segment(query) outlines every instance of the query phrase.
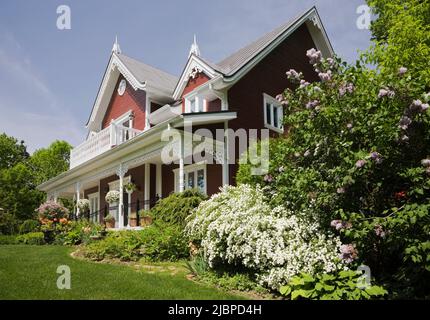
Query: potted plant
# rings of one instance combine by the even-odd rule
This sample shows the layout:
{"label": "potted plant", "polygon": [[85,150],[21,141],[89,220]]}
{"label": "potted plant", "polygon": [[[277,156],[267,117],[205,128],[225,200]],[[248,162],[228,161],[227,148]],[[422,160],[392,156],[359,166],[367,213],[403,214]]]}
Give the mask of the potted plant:
{"label": "potted plant", "polygon": [[125,188],[126,192],[131,194],[132,193],[137,189],[137,187],[134,183],[130,182],[124,185],[124,190]]}
{"label": "potted plant", "polygon": [[77,201],[77,208],[78,208],[80,213],[85,213],[89,211],[90,207],[90,201],[87,199],[79,199],[81,200]]}
{"label": "potted plant", "polygon": [[129,223],[130,227],[137,227],[137,214],[134,212],[130,214],[129,219]]}
{"label": "potted plant", "polygon": [[153,219],[150,215],[150,212],[146,210],[140,210],[139,212],[140,220],[140,224],[142,227],[150,225],[152,223]]}
{"label": "potted plant", "polygon": [[106,228],[115,228],[115,217],[113,215],[109,214],[104,218],[104,219],[106,226]]}
{"label": "potted plant", "polygon": [[112,190],[108,192],[105,197],[106,203],[107,201],[110,205],[114,205],[118,203],[120,196],[120,192],[116,190]]}

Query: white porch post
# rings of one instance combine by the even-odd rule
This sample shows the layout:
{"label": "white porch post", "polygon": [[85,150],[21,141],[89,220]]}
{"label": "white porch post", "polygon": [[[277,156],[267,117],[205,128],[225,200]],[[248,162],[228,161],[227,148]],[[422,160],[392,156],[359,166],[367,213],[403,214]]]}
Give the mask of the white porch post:
{"label": "white porch post", "polygon": [[128,170],[127,166],[120,164],[119,168],[117,170],[116,174],[118,175],[119,179],[119,203],[118,208],[119,212],[118,217],[119,215],[118,228],[123,228],[124,226],[124,201],[123,196],[124,188],[123,190],[124,182],[124,176]]}
{"label": "white porch post", "polygon": [[[76,182],[76,203],[78,203],[80,199],[80,192],[81,184],[80,182]],[[79,208],[80,207],[76,206],[76,215],[79,216],[80,212]]]}
{"label": "white porch post", "polygon": [[222,178],[222,182],[223,186],[228,185],[229,183],[229,158],[228,151],[229,153],[228,140],[228,123],[226,120],[224,123],[224,135],[223,154],[222,172],[223,172]]}
{"label": "white porch post", "polygon": [[161,199],[162,195],[162,164],[160,163],[161,164],[156,164],[156,193]]}
{"label": "white porch post", "polygon": [[180,155],[179,162],[179,192],[183,192],[184,190],[184,140],[183,142],[184,138],[182,135],[180,142],[180,146],[179,155]]}
{"label": "white porch post", "polygon": [[147,92],[146,91],[145,108],[145,125],[144,130],[146,130],[150,129],[150,125],[149,116],[151,112],[151,103],[150,98]]}
{"label": "white porch post", "polygon": [[144,177],[144,208],[145,210],[149,210],[150,208],[150,202],[149,204],[150,196],[150,163],[145,163],[144,168],[145,168]]}
{"label": "white porch post", "polygon": [[54,202],[57,203],[58,203],[58,193],[56,190],[54,193]]}

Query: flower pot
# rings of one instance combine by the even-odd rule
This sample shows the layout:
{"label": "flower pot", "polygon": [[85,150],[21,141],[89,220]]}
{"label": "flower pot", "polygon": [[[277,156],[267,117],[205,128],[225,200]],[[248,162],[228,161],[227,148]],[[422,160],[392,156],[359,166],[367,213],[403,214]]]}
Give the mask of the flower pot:
{"label": "flower pot", "polygon": [[133,218],[132,216],[130,219],[129,217],[129,223],[130,227],[136,227],[137,225],[137,217]]}
{"label": "flower pot", "polygon": [[140,223],[142,227],[150,225],[152,222],[152,217],[148,216],[142,216],[140,219]]}
{"label": "flower pot", "polygon": [[109,221],[105,221],[106,227],[107,228],[115,228],[115,220],[107,220]]}

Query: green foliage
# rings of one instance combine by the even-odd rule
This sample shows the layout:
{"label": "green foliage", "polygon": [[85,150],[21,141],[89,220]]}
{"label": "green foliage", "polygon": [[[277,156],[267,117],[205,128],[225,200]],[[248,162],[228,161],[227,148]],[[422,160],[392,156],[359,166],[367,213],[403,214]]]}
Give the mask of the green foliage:
{"label": "green foliage", "polygon": [[29,233],[17,236],[17,238],[16,238],[19,243],[31,245],[41,245],[45,244],[45,241],[43,232],[32,232],[30,233]]}
{"label": "green foliage", "polygon": [[40,184],[52,178],[69,169],[70,153],[72,146],[68,143],[64,141],[59,141],[57,140],[51,144],[48,148],[43,148],[35,151],[32,155],[29,161],[29,166],[33,169],[35,182],[36,184]]}
{"label": "green foliage", "polygon": [[378,16],[376,20],[372,22],[371,29],[374,40],[374,45],[365,56],[368,61],[377,64],[383,74],[391,74],[396,71],[399,65],[403,65],[409,69],[414,77],[421,80],[427,89],[430,87],[430,63],[428,58],[430,54],[430,2],[419,0],[368,0],[367,2]]}
{"label": "green foliage", "polygon": [[3,212],[0,212],[0,234],[6,235],[10,235],[15,234],[18,230],[19,221],[11,214]]}
{"label": "green foliage", "polygon": [[37,190],[33,177],[34,172],[24,163],[19,163],[8,169],[0,170],[0,199],[2,199],[1,205],[5,210],[14,215],[19,219],[30,219],[35,217],[34,210],[43,198],[43,194]]}
{"label": "green foliage", "polygon": [[77,221],[71,221],[67,223],[63,224],[59,224],[55,226],[54,233],[54,243],[57,244],[68,245],[72,245],[87,244],[91,242],[93,237],[99,236],[104,229],[103,225],[84,219]]}
{"label": "green foliage", "polygon": [[6,235],[0,234],[0,245],[8,245],[17,244],[18,242],[16,238],[18,237],[15,235]]}
{"label": "green foliage", "polygon": [[196,276],[201,276],[207,272],[209,271],[209,265],[205,259],[204,255],[200,252],[190,261],[186,261],[186,267],[190,273]]}
{"label": "green foliage", "polygon": [[174,261],[188,257],[188,252],[187,243],[180,229],[176,226],[161,223],[157,223],[147,227],[140,231],[129,231],[111,232],[105,239],[91,243],[85,247],[83,251],[85,256],[93,260],[102,260],[106,258],[116,258],[127,261],[135,261],[141,259],[152,261]]}
{"label": "green foliage", "polygon": [[25,220],[19,227],[19,232],[20,234],[24,234],[32,232],[37,231],[40,225],[39,221],[31,219],[27,220]]}
{"label": "green foliage", "polygon": [[341,271],[336,274],[324,274],[313,276],[303,273],[292,278],[287,285],[280,288],[280,293],[292,300],[301,299],[324,300],[364,300],[381,297],[387,294],[386,290],[379,286],[370,285],[366,286],[362,278],[364,276],[359,272],[349,270],[347,271]]}
{"label": "green foliage", "polygon": [[29,156],[23,141],[18,142],[18,140],[12,137],[8,136],[3,132],[0,136],[0,170],[12,168],[17,164],[26,160]]}
{"label": "green foliage", "polygon": [[252,291],[263,292],[267,292],[267,290],[260,286],[257,282],[254,276],[253,276],[248,273],[224,272],[219,272],[209,271],[198,276],[202,282],[217,286],[227,290]]}
{"label": "green foliage", "polygon": [[181,226],[183,227],[185,224],[185,218],[189,216],[194,209],[200,204],[200,202],[206,199],[206,196],[205,196],[197,190],[191,190],[186,190],[181,193],[174,193],[165,198],[159,200],[155,206],[151,210],[151,215],[155,221],[162,221],[166,223]]}

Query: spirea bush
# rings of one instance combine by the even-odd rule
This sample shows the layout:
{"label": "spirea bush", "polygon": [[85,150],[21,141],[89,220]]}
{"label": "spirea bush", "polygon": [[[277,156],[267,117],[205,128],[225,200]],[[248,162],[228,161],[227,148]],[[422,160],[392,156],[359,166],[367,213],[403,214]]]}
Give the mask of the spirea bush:
{"label": "spirea bush", "polygon": [[229,186],[222,188],[220,193],[214,195],[209,200],[202,202],[195,212],[189,217],[185,232],[192,241],[199,243],[204,254],[211,267],[215,267],[219,263],[241,266],[256,271],[259,283],[275,290],[294,276],[302,272],[313,274],[321,272],[333,272],[345,267],[339,257],[341,244],[340,239],[330,232],[322,232],[318,222],[311,218],[312,206],[299,212],[294,212],[279,206],[272,208],[266,201],[263,190],[260,186],[241,185],[237,187]]}

